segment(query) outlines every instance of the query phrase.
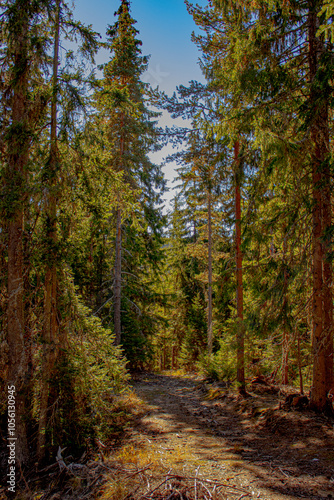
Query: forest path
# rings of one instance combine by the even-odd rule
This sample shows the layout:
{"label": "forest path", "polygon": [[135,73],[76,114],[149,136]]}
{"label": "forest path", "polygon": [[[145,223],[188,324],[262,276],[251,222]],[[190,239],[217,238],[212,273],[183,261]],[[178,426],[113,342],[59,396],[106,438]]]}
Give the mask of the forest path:
{"label": "forest path", "polygon": [[[148,446],[160,457],[166,468],[185,475],[221,481],[231,486],[221,490],[221,499],[256,498],[264,500],[277,500],[303,498],[313,500],[334,498],[334,470],[333,466],[334,432],[320,421],[315,423],[306,416],[298,415],[289,419],[290,414],[284,413],[284,421],[273,417],[271,408],[277,401],[277,397],[256,398],[256,403],[265,407],[266,425],[262,425],[254,410],[254,401],[240,403],[235,396],[228,396],[222,401],[205,399],[202,383],[194,378],[178,377],[168,374],[144,374],[132,383],[138,397],[148,405],[148,411],[131,433],[131,440],[135,447]],[[251,405],[256,418],[251,418],[246,406]]]}

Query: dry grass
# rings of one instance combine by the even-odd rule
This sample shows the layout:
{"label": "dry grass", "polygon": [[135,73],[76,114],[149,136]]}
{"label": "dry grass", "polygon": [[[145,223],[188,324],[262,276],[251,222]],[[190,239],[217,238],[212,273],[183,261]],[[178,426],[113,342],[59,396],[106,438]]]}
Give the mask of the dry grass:
{"label": "dry grass", "polygon": [[99,500],[121,500],[135,493],[141,493],[160,481],[169,472],[174,471],[178,464],[184,463],[189,460],[191,454],[187,447],[179,445],[173,449],[155,445],[155,442],[148,445],[140,445],[126,444],[115,453],[111,455],[106,463],[107,467],[109,465],[113,472],[106,477],[106,481],[100,493]]}
{"label": "dry grass", "polygon": [[147,404],[143,400],[138,397],[132,389],[127,389],[124,393],[117,397],[113,404],[113,408],[116,410],[122,411],[129,416],[130,415],[133,417],[139,417],[147,411]]}

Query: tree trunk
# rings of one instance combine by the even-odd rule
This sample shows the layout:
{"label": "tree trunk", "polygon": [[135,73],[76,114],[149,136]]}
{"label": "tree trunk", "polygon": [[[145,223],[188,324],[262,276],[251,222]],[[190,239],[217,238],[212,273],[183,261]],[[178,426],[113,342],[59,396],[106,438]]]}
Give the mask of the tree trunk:
{"label": "tree trunk", "polygon": [[212,326],[212,214],[211,187],[208,194],[208,326],[207,324],[208,330],[208,356],[210,357],[212,354],[212,345],[213,341]]}
{"label": "tree trunk", "polygon": [[313,380],[310,403],[312,408],[319,411],[325,410],[328,404],[327,394],[333,387],[333,323],[332,288],[332,270],[330,262],[326,258],[331,245],[326,240],[331,223],[330,182],[328,161],[329,153],[328,96],[323,93],[319,103],[319,91],[314,82],[316,78],[319,65],[319,57],[324,49],[324,43],[316,34],[319,23],[318,12],[314,2],[310,0],[309,5],[308,25],[309,47],[309,66],[311,87],[310,100],[310,109],[313,119],[310,130],[311,136],[312,154],[313,212],[313,335],[312,343],[313,351]]}
{"label": "tree trunk", "polygon": [[236,141],[234,146],[235,174],[235,197],[236,233],[236,279],[237,283],[236,290],[237,314],[237,381],[240,393],[245,392],[244,352],[244,336],[243,313],[243,294],[242,271],[241,233],[241,200],[240,177],[240,165],[239,152],[240,148],[239,141]]}
{"label": "tree trunk", "polygon": [[283,328],[282,351],[282,385],[288,385],[289,380],[288,377],[289,350],[289,333],[287,325],[287,303],[288,305],[287,292],[288,281],[287,270],[287,260],[286,256],[287,252],[287,236],[285,235],[283,242],[283,264],[284,268],[283,270],[284,274],[283,295],[284,293],[283,306]]}
{"label": "tree trunk", "polygon": [[48,263],[46,271],[45,286],[44,311],[43,341],[42,384],[41,392],[38,436],[37,455],[38,461],[42,461],[45,455],[46,436],[46,432],[50,394],[50,384],[55,363],[57,356],[58,341],[57,298],[57,255],[56,247],[57,241],[57,199],[56,194],[58,179],[57,124],[57,93],[58,73],[60,14],[60,0],[56,1],[56,12],[53,69],[53,92],[51,106],[50,152],[49,175],[49,190],[48,197],[46,201],[46,209],[47,219],[46,230],[49,247]]}
{"label": "tree trunk", "polygon": [[303,387],[303,383],[302,366],[301,360],[300,341],[300,333],[297,326],[297,350],[298,360],[299,376],[300,394],[302,394],[303,396],[304,391]]}
{"label": "tree trunk", "polygon": [[[324,264],[323,275],[324,273],[323,284],[324,318],[325,352],[326,387],[327,393],[331,391],[331,394],[334,394],[333,354],[333,299],[332,284],[333,276],[332,263],[330,259],[329,252],[331,252],[331,243],[324,237],[323,250]],[[327,169],[324,175],[324,182],[325,184],[323,196],[323,212],[324,236],[328,233],[332,224],[331,205],[331,187],[329,167],[329,163],[326,164]]]}
{"label": "tree trunk", "polygon": [[25,326],[24,322],[23,285],[23,250],[22,245],[23,215],[21,210],[9,224],[8,239],[8,307],[7,311],[8,319],[8,330],[7,337],[9,349],[9,362],[8,385],[15,386],[16,396],[16,422],[15,437],[17,438],[16,445],[16,456],[21,464],[27,463],[29,456],[26,425],[25,419],[27,416],[26,408],[27,394],[28,359],[24,339],[24,332]]}
{"label": "tree trunk", "polygon": [[282,385],[288,385],[289,381],[288,373],[289,361],[289,334],[284,324],[283,338],[282,347]]}
{"label": "tree trunk", "polygon": [[322,186],[323,184],[322,199],[323,232],[322,243],[323,265],[323,306],[324,316],[323,320],[324,340],[325,362],[325,371],[326,389],[327,395],[330,391],[334,394],[333,352],[333,295],[332,288],[333,272],[330,254],[332,250],[332,244],[330,236],[332,221],[331,198],[331,177],[329,155],[329,140],[328,117],[328,111],[327,109],[325,137],[326,144],[325,159],[323,165]]}
{"label": "tree trunk", "polygon": [[177,369],[177,346],[172,346],[172,369]]}
{"label": "tree trunk", "polygon": [[[120,345],[121,341],[121,299],[122,277],[122,225],[120,204],[118,203],[116,218],[116,243],[115,247],[114,290],[114,321],[115,345]],[[121,133],[120,137],[119,154],[119,169],[120,171],[124,170],[123,160],[125,139],[124,140],[125,128],[125,116],[123,111],[121,117],[121,124],[120,129]],[[123,75],[122,80],[122,85],[126,87],[127,80]]]}
{"label": "tree trunk", "polygon": [[116,236],[115,264],[114,289],[114,323],[115,341],[115,345],[119,345],[121,342],[121,288],[122,266],[121,262],[122,256],[122,238],[121,215],[121,210],[119,206],[117,209]]}
{"label": "tree trunk", "polygon": [[166,370],[167,366],[167,347],[165,342],[164,340],[163,355],[163,370]]}
{"label": "tree trunk", "polygon": [[27,43],[29,18],[27,5],[23,2],[16,6],[19,12],[16,16],[20,25],[20,32],[16,29],[16,38],[13,43],[14,47],[14,62],[13,73],[15,81],[12,98],[12,130],[10,140],[8,144],[8,178],[7,183],[12,212],[8,224],[8,277],[7,338],[9,350],[8,386],[15,386],[16,426],[15,432],[16,442],[16,458],[22,464],[27,464],[29,457],[26,423],[28,418],[27,411],[27,402],[30,396],[27,392],[30,385],[29,380],[28,358],[25,342],[23,261],[24,202],[25,198],[26,167],[29,147],[27,115],[28,67],[28,60]]}

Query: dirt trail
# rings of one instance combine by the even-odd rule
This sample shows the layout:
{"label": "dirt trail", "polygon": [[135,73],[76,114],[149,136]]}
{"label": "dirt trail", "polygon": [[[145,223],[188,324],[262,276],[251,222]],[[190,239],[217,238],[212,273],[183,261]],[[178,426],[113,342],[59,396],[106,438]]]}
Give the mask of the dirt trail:
{"label": "dirt trail", "polygon": [[277,409],[277,397],[255,396],[240,403],[234,395],[227,395],[220,400],[206,400],[202,384],[196,379],[154,374],[144,374],[133,383],[134,389],[139,398],[149,405],[147,413],[133,430],[131,440],[137,445],[148,443],[167,460],[171,456],[172,466],[186,474],[202,477],[219,480],[247,491],[249,495],[234,493],[230,498],[259,498],[263,500],[283,500],[301,498],[313,500],[334,498],[334,440],[333,425],[328,420],[305,413],[289,412]]}

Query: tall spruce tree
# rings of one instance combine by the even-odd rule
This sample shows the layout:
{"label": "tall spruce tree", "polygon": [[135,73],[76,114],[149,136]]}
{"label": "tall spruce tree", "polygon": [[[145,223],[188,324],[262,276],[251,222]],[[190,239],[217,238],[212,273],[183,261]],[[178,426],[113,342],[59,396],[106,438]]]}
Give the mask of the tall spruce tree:
{"label": "tall spruce tree", "polygon": [[64,360],[66,348],[66,329],[64,325],[68,318],[61,318],[60,305],[63,299],[63,282],[66,278],[63,268],[64,264],[64,249],[67,239],[64,231],[60,231],[60,215],[64,202],[61,191],[64,186],[64,180],[68,181],[64,157],[64,153],[69,153],[68,147],[78,133],[75,121],[79,113],[83,111],[86,78],[79,63],[73,72],[70,60],[75,58],[71,51],[67,51],[63,67],[60,66],[60,40],[61,34],[71,40],[80,38],[81,43],[80,47],[86,58],[92,60],[98,46],[97,36],[91,29],[73,20],[72,13],[64,1],[56,0],[50,15],[51,35],[53,39],[53,54],[51,66],[49,115],[50,119],[50,130],[45,146],[45,161],[41,175],[44,189],[43,216],[45,280],[44,287],[44,310],[41,340],[42,346],[42,379],[40,395],[39,422],[37,454],[39,462],[45,458],[47,440],[50,441],[47,429],[50,418],[50,409],[59,396],[55,381],[59,377],[60,365]]}
{"label": "tall spruce tree", "polygon": [[31,346],[30,335],[25,316],[25,301],[24,212],[29,203],[29,176],[31,168],[29,160],[30,153],[45,105],[45,101],[35,90],[32,82],[41,74],[41,68],[46,59],[47,38],[43,37],[40,19],[46,20],[46,8],[52,5],[47,0],[39,2],[7,1],[1,6],[3,10],[0,22],[0,34],[2,58],[2,78],[3,92],[1,96],[1,104],[3,115],[1,134],[3,171],[2,180],[2,209],[4,225],[2,227],[7,236],[7,303],[8,385],[15,388],[16,394],[16,421],[17,457],[20,463],[25,464],[29,459],[29,450],[27,442],[27,424],[31,418],[29,409],[32,396],[31,391],[31,361],[30,350]]}
{"label": "tall spruce tree", "polygon": [[[157,114],[148,110],[145,101],[146,86],[140,79],[147,66],[148,58],[141,55],[141,42],[136,38],[138,31],[134,28],[135,23],[130,14],[130,1],[122,0],[120,7],[116,13],[117,22],[107,30],[108,41],[107,45],[112,54],[111,60],[104,66],[104,77],[99,83],[99,88],[96,93],[96,103],[99,114],[99,119],[105,128],[105,147],[109,149],[111,156],[111,164],[114,171],[121,173],[124,184],[135,194],[138,206],[132,213],[133,222],[137,221],[137,228],[134,232],[130,222],[122,208],[124,201],[120,190],[115,211],[116,226],[115,231],[115,255],[113,287],[114,321],[115,341],[117,345],[121,343],[123,326],[127,323],[126,331],[130,330],[127,320],[122,322],[122,309],[126,311],[130,303],[139,312],[138,306],[129,296],[127,285],[132,276],[145,267],[151,265],[156,269],[162,254],[159,249],[162,224],[162,216],[159,206],[161,193],[164,187],[163,177],[159,168],[149,160],[148,153],[157,148],[157,136],[153,119]],[[131,264],[135,262],[135,256],[140,246],[145,256],[146,266],[141,264],[136,271]],[[133,251],[133,261],[130,257]]]}
{"label": "tall spruce tree", "polygon": [[[73,144],[79,134],[80,126],[76,124],[80,114],[84,112],[86,103],[85,94],[87,90],[86,85],[89,79],[85,75],[77,57],[76,61],[72,51],[65,51],[65,64],[60,68],[61,34],[67,39],[73,42],[79,38],[81,42],[79,47],[85,58],[92,62],[98,47],[97,35],[91,28],[73,20],[72,13],[67,4],[61,0],[56,0],[50,21],[53,40],[53,56],[51,66],[51,76],[49,84],[50,94],[49,112],[50,126],[42,175],[44,189],[45,253],[49,256],[45,261],[46,266],[45,289],[45,337],[48,343],[53,344],[57,336],[56,318],[57,314],[57,264],[60,260],[57,230],[61,202],[62,166],[62,155],[59,149],[59,140],[64,150],[72,140]],[[72,59],[72,63],[68,62]]]}

